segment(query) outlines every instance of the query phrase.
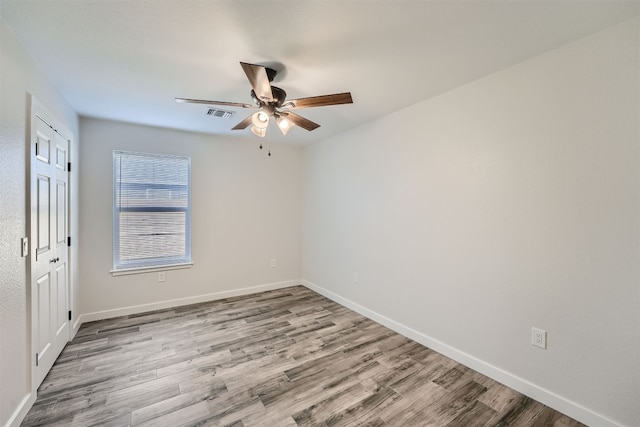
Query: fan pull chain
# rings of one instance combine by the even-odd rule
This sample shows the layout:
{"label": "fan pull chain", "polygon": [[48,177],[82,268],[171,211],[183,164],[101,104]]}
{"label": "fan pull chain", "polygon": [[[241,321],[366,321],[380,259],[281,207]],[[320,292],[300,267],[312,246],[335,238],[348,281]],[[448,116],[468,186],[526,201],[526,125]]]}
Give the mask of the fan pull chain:
{"label": "fan pull chain", "polygon": [[273,126],[269,126],[267,129],[268,135],[268,155],[270,158],[271,154],[270,150],[271,142],[271,127]]}

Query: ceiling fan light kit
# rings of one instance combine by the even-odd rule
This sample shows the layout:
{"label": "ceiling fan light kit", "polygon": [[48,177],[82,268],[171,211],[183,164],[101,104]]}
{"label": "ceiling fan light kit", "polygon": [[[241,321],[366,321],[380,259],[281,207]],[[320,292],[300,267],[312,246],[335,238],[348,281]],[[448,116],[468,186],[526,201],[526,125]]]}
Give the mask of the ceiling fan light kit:
{"label": "ceiling fan light kit", "polygon": [[257,136],[264,137],[269,123],[269,118],[273,117],[280,131],[285,135],[296,125],[310,132],[320,126],[320,125],[290,111],[296,109],[353,103],[350,92],[295,99],[286,101],[286,92],[279,87],[271,86],[271,82],[276,77],[276,71],[265,66],[239,62],[252,86],[251,94],[254,104],[184,98],[175,98],[177,102],[211,105],[220,105],[241,108],[258,108],[259,111],[247,117],[235,126],[231,130],[241,130],[251,126],[250,131]]}

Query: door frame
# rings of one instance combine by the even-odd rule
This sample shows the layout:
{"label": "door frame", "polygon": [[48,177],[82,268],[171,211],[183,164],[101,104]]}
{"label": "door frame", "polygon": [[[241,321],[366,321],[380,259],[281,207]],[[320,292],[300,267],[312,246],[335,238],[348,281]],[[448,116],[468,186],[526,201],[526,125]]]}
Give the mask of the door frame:
{"label": "door frame", "polygon": [[[52,128],[58,134],[68,141],[67,161],[70,162],[74,138],[72,133],[31,94],[28,94],[27,105],[28,111],[26,125],[27,140],[26,153],[27,158],[26,165],[26,218],[28,243],[29,247],[27,258],[27,312],[28,332],[30,336],[28,357],[29,361],[30,386],[33,399],[37,398],[37,388],[35,370],[36,366],[35,359],[35,352],[37,348],[34,317],[36,313],[36,309],[33,305],[32,285],[33,277],[32,264],[35,260],[35,249],[33,244],[35,235],[37,218],[32,213],[32,183],[36,178],[34,164],[35,159],[34,124],[38,117]],[[73,251],[67,245],[67,275],[66,304],[68,309],[72,310],[72,291],[73,287],[71,265],[75,265],[75,260],[72,256]],[[71,203],[72,196],[71,173],[67,170],[67,196],[66,200],[67,220],[67,238],[71,237],[72,214]],[[74,334],[74,329],[71,320],[69,320],[67,342],[71,340]]]}

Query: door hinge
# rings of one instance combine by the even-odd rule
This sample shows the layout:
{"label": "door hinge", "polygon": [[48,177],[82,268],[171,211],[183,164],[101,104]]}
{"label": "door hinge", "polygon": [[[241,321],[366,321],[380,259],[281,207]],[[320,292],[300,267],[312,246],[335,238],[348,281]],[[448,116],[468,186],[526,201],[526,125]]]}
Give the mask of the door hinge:
{"label": "door hinge", "polygon": [[71,162],[68,162],[67,167],[67,171],[70,172],[71,172]]}
{"label": "door hinge", "polygon": [[73,311],[69,310],[68,315],[68,320],[71,321],[72,319],[72,312]]}
{"label": "door hinge", "polygon": [[37,368],[39,361],[39,356],[37,352],[36,354],[36,359],[35,357],[36,366]]}
{"label": "door hinge", "polygon": [[72,237],[68,236],[67,241],[67,246],[69,246],[70,248],[71,244],[71,238]]}

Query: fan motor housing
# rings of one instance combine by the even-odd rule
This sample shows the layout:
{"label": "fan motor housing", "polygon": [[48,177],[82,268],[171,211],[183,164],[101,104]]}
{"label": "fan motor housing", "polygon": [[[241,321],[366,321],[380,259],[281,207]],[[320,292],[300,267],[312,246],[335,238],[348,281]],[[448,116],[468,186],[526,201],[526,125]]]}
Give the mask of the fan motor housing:
{"label": "fan motor housing", "polygon": [[256,95],[254,90],[251,90],[251,96],[254,101],[260,106],[269,105],[277,107],[281,107],[284,102],[286,98],[286,91],[278,87],[274,86],[270,86],[271,88],[273,100],[271,101],[264,101],[259,99]]}

